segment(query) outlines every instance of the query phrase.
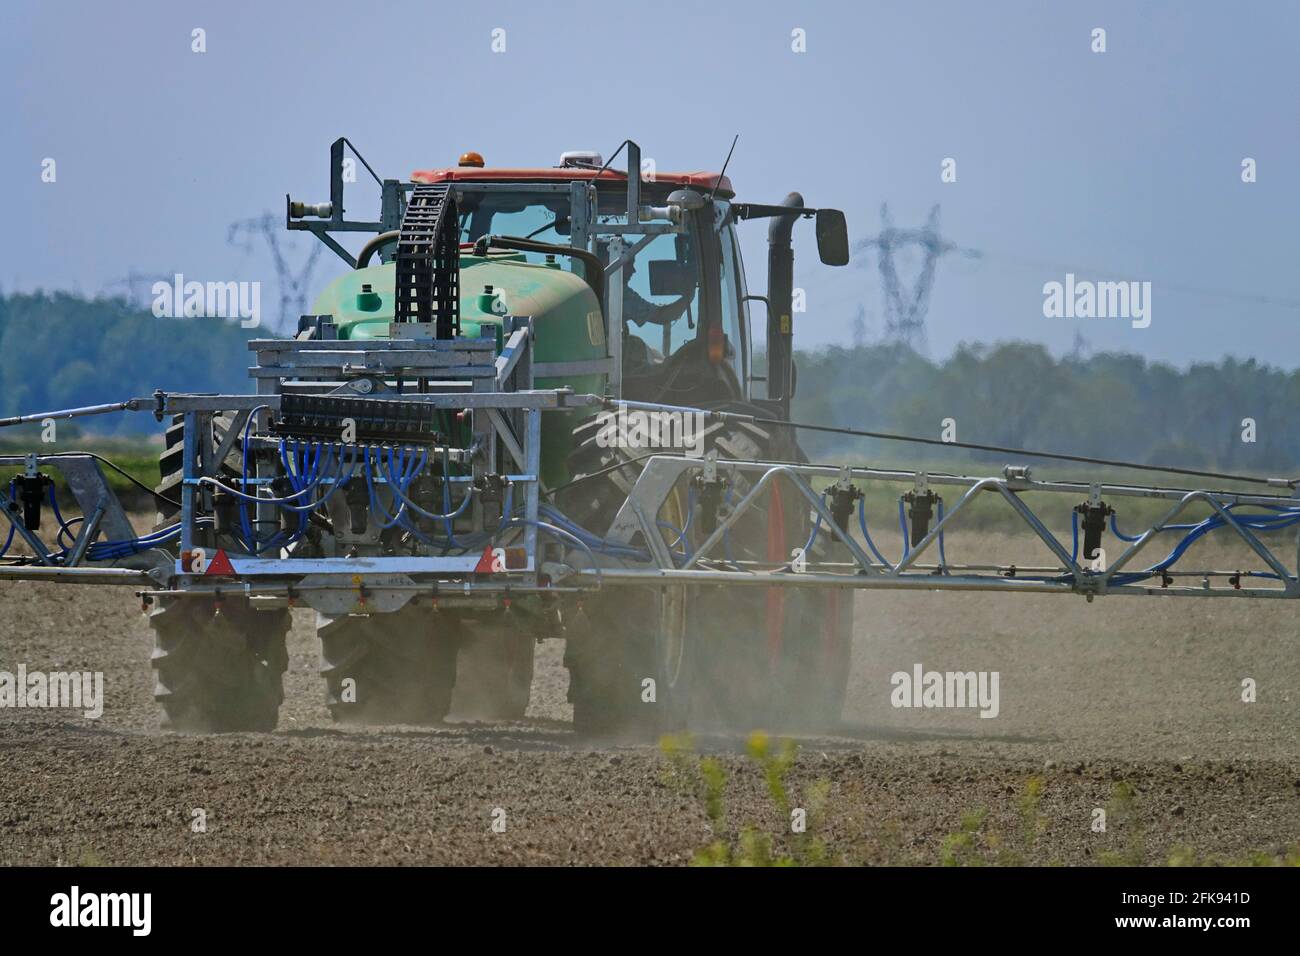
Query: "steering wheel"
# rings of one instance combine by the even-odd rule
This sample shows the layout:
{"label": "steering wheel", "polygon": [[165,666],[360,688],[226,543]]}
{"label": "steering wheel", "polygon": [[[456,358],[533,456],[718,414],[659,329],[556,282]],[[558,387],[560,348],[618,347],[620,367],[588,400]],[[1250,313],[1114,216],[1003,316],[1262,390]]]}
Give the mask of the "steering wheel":
{"label": "steering wheel", "polygon": [[682,295],[673,301],[658,306],[652,303],[653,311],[646,315],[635,316],[631,318],[632,323],[640,327],[648,324],[662,326],[669,326],[676,322],[688,309],[693,297]]}

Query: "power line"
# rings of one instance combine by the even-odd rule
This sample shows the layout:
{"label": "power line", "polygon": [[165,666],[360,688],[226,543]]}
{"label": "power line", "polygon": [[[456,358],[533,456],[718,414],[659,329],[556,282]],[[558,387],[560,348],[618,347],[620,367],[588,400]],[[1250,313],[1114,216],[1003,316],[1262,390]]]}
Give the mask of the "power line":
{"label": "power line", "polygon": [[[1214,289],[1166,282],[1160,279],[1151,279],[1152,286],[1160,291],[1209,298],[1217,298],[1281,308],[1300,310],[1300,299],[1230,290]],[[1072,273],[1079,277],[1089,276],[1110,277],[1134,274],[1134,270],[1120,270],[1073,264],[996,252],[986,255],[987,260],[995,263],[1003,262],[1024,268],[1059,273]]]}

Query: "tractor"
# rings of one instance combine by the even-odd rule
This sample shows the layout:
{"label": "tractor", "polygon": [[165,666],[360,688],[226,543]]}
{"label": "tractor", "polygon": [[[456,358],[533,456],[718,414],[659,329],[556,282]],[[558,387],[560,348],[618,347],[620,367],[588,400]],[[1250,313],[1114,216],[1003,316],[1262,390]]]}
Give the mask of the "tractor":
{"label": "tractor", "polygon": [[[312,232],[349,266],[321,292],[292,341],[378,349],[394,340],[483,342],[499,358],[528,321],[532,388],[599,396],[622,405],[621,419],[595,405],[545,416],[539,424],[538,503],[559,561],[617,566],[637,548],[603,547],[603,539],[650,455],[684,453],[680,408],[787,418],[797,380],[792,355],[792,230],[798,219],[814,219],[821,262],[841,266],[849,260],[844,216],[836,210],[806,208],[798,192],[776,205],[737,202],[725,171],[628,175],[592,151],[565,152],[555,167],[494,168],[469,151],[453,167],[415,171],[407,182],[375,177],[383,198],[377,220],[350,220],[344,215],[345,170],[371,168],[344,138],[331,147],[329,203],[286,202],[287,228]],[[448,718],[519,720],[527,708],[537,641],[563,638],[575,728],[584,733],[656,732],[682,726],[826,725],[838,718],[848,674],[852,592],[711,586],[663,588],[632,586],[581,592],[414,593],[394,608],[375,598],[316,608],[316,624],[330,712],[340,722],[429,724]],[[490,409],[501,435],[467,424],[467,409],[441,408],[431,423],[420,474],[400,446],[414,435],[403,422],[367,422],[365,402],[410,395],[455,394],[467,384],[383,362],[339,369],[328,393],[358,400],[317,406],[283,374],[257,378],[260,393],[277,380],[289,408],[245,412],[221,411],[195,423],[174,414],[161,458],[159,529],[180,518],[186,459],[202,446],[216,456],[215,480],[200,486],[191,519],[202,527],[185,551],[309,561],[470,554],[483,550],[484,527],[510,519],[507,409]],[[234,587],[214,601],[157,597],[152,606],[156,692],[167,727],[193,731],[268,730],[276,724],[292,598],[260,597]],[[784,564],[808,538],[815,514],[778,479],[765,490],[765,503],[726,531],[724,568]],[[746,490],[746,481],[682,476],[655,531],[672,553],[688,554]],[[700,457],[790,462],[806,461],[792,435],[739,421],[714,421],[686,436]],[[311,439],[346,440],[355,421],[369,445],[345,483],[342,451],[328,501],[302,516],[253,499],[254,472],[264,477],[259,495],[304,508],[303,476],[315,475]],[[769,251],[767,295],[748,292],[736,232],[739,222],[767,220]],[[765,370],[759,373],[749,324],[753,302],[764,305],[767,324]],[[292,449],[249,446],[252,428],[282,435]],[[666,417],[666,440],[657,444],[635,428],[656,419]],[[337,239],[344,232],[373,233],[354,257]],[[640,148],[630,140],[621,147],[628,170],[641,170]],[[455,479],[469,476],[476,494],[461,496]],[[473,505],[450,519],[453,498]]]}

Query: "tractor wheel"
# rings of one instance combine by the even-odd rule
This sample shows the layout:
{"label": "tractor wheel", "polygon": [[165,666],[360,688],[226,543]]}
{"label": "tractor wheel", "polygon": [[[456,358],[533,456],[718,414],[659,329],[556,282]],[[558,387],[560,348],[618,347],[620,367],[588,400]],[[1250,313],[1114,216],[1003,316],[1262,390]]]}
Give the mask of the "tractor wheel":
{"label": "tractor wheel", "polygon": [[232,597],[217,604],[202,599],[179,599],[156,605],[149,616],[156,640],[151,662],[155,672],[155,698],[163,709],[163,729],[200,733],[255,731],[268,732],[275,728],[283,697],[282,676],[287,666],[285,638],[291,624],[288,610],[251,611],[246,600]]}
{"label": "tractor wheel", "polygon": [[575,731],[584,736],[624,736],[647,737],[684,730],[690,723],[692,664],[685,626],[686,589],[624,588],[596,595],[576,612],[566,626],[567,636],[564,662],[570,674],[568,698],[572,705]]}
{"label": "tractor wheel", "polygon": [[827,590],[818,596],[818,607],[820,623],[818,645],[811,679],[814,687],[821,687],[823,694],[814,699],[814,704],[820,701],[820,706],[808,707],[806,716],[813,723],[813,729],[832,729],[841,723],[852,660],[852,641],[854,624],[855,594],[852,590]]}
{"label": "tractor wheel", "polygon": [[[824,729],[839,721],[849,668],[852,596],[829,590],[698,585],[686,591],[679,614],[682,646],[680,686],[673,698],[674,716],[697,728],[742,731],[763,727],[774,729]],[[588,621],[570,629],[571,697],[579,730],[588,722],[624,722],[650,712],[628,709],[628,677],[657,674],[655,650],[668,628],[650,603],[627,601],[628,588],[620,588],[589,603]],[[714,554],[718,560],[753,560],[776,564],[791,560],[792,549],[804,546],[812,530],[808,504],[786,479],[770,484],[765,499],[740,519]],[[641,465],[634,462],[571,487],[560,508],[590,529],[604,532],[636,479]],[[728,459],[806,461],[799,447],[786,437],[748,424],[729,424],[710,433],[708,444]],[[626,449],[597,447],[593,422],[577,428],[571,474],[591,474],[635,456]],[[832,537],[823,525],[813,551],[825,554]],[[748,493],[750,479],[741,479],[731,490],[732,502]],[[691,529],[692,547],[698,547],[706,536],[698,524]],[[621,702],[622,710],[611,711],[611,699]]]}
{"label": "tractor wheel", "polygon": [[457,636],[437,630],[438,614],[417,606],[408,605],[396,612],[367,615],[345,615],[334,617],[318,614],[317,632],[320,639],[322,673],[327,683],[327,702],[331,715],[336,722],[361,725],[396,724],[430,725],[440,723],[448,714],[456,672]]}
{"label": "tractor wheel", "polygon": [[521,720],[524,716],[529,702],[534,666],[535,636],[528,630],[515,627],[513,616],[499,614],[490,619],[464,622],[456,667],[456,681],[451,710],[453,717],[470,720]]}
{"label": "tractor wheel", "polygon": [[[748,610],[727,612],[750,616],[763,637],[761,651],[756,655],[764,661],[769,691],[759,705],[754,718],[761,723],[787,730],[813,731],[830,729],[840,721],[851,661],[853,592],[830,589],[786,588],[772,587],[757,593],[735,598],[748,604]],[[769,486],[761,517],[766,537],[764,546],[767,561],[776,564],[790,559],[793,548],[805,548],[814,526],[808,501],[787,481],[780,480]],[[836,554],[848,561],[847,551],[823,523],[808,559],[825,560]]]}
{"label": "tractor wheel", "polygon": [[[627,497],[641,469],[640,463],[632,462],[638,452],[624,447],[601,445],[596,439],[602,423],[597,415],[583,420],[572,432],[572,449],[568,461],[568,472],[575,479],[582,479],[557,494],[557,504],[561,511],[579,526],[601,535],[607,531],[620,503]],[[624,467],[614,467],[625,462]]]}

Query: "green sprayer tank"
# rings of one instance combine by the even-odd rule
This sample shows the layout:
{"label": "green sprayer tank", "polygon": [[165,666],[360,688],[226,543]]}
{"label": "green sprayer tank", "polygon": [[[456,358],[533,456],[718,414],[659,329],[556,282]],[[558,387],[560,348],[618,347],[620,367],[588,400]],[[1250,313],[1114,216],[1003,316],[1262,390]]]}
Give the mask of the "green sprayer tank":
{"label": "green sprayer tank", "polygon": [[[502,315],[532,317],[535,335],[534,359],[538,363],[605,359],[607,353],[601,307],[590,286],[579,276],[552,262],[530,263],[522,253],[493,252],[484,257],[467,254],[460,255],[460,325],[462,337],[494,336],[499,350],[502,343]],[[312,314],[333,316],[341,340],[387,339],[394,312],[396,266],[390,263],[353,270],[332,281],[315,301]],[[543,416],[543,481],[550,486],[564,481],[573,420],[568,416]],[[605,393],[605,375],[589,375],[566,378],[538,378],[533,385],[541,389],[569,386],[579,393]]]}

